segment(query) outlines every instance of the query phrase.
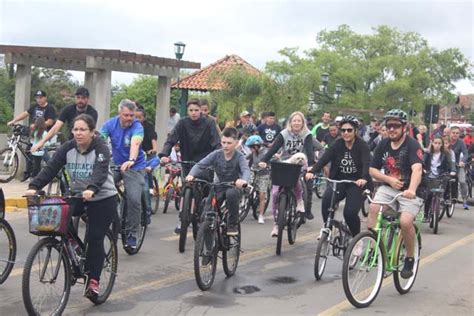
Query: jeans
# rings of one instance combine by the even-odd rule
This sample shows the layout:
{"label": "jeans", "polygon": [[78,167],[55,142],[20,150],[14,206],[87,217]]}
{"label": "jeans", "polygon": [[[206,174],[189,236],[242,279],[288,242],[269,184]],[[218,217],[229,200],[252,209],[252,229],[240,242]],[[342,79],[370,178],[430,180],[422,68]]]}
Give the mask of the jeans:
{"label": "jeans", "polygon": [[467,199],[468,190],[466,180],[466,176],[465,169],[463,168],[459,168],[457,173],[458,179],[460,186],[461,192],[461,196],[464,203]]}
{"label": "jeans", "polygon": [[142,197],[145,184],[144,172],[140,170],[141,171],[133,170],[129,169],[123,173],[115,174],[123,179],[124,183],[125,191],[127,202],[127,213],[126,226],[125,228],[129,233],[134,234],[136,233],[140,224],[141,215],[142,209]]}
{"label": "jeans", "polygon": [[151,198],[149,189],[150,189],[148,178],[149,175],[151,178],[151,174],[149,173],[145,173],[144,177],[143,196],[142,195],[145,211],[146,209],[147,216],[150,216],[151,214]]}

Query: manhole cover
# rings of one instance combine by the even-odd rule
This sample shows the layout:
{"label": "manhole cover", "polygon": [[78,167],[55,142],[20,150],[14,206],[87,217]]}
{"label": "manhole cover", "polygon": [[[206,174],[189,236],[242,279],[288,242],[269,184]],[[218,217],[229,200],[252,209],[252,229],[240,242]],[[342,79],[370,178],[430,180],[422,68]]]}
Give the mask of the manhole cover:
{"label": "manhole cover", "polygon": [[251,294],[257,292],[261,291],[260,290],[258,287],[250,285],[247,286],[237,287],[236,286],[233,290],[234,293],[239,294]]}

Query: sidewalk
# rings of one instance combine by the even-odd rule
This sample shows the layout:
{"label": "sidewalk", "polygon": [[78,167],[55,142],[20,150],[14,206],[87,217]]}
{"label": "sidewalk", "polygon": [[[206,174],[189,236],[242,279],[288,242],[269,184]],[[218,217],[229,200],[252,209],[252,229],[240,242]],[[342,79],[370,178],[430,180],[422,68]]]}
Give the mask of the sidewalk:
{"label": "sidewalk", "polygon": [[5,196],[6,204],[6,212],[18,211],[22,209],[26,209],[27,207],[26,203],[26,199],[21,197],[23,196],[28,187],[28,181],[24,182],[23,183],[17,180],[13,180],[8,183],[0,183],[0,186],[3,190]]}

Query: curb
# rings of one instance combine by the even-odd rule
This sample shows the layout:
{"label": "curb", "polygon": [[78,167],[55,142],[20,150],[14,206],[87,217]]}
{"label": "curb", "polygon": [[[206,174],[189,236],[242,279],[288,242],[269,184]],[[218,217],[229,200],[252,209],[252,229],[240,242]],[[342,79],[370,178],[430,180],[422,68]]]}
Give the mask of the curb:
{"label": "curb", "polygon": [[25,198],[6,198],[5,201],[6,211],[9,212],[16,212],[21,210],[22,209],[26,209],[27,207],[27,202]]}

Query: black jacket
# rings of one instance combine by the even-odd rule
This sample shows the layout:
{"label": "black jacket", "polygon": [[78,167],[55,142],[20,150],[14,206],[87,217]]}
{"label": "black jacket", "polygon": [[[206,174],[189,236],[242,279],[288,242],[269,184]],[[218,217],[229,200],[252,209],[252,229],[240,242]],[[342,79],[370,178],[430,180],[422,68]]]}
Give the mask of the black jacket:
{"label": "black jacket", "polygon": [[[449,172],[456,172],[455,165],[450,156],[443,153],[442,152],[440,158],[441,162],[440,166],[438,168],[438,175],[442,175]],[[428,175],[431,171],[431,166],[432,156],[433,156],[431,152],[425,152],[423,159],[423,167]]]}
{"label": "black jacket", "polygon": [[159,156],[160,157],[169,156],[174,145],[179,142],[181,150],[181,157],[183,161],[193,161],[198,162],[214,150],[221,148],[220,137],[215,121],[209,118],[201,117],[195,121],[188,117],[186,117],[181,119],[170,133]]}
{"label": "black jacket", "polygon": [[[331,162],[329,178],[340,180],[337,176],[339,171],[339,163],[343,158],[346,148],[344,139],[338,138],[333,143],[325,152],[315,165],[313,168],[313,173],[318,174],[325,165]],[[360,137],[356,137],[355,141],[352,148],[353,158],[358,171],[358,178],[362,178],[370,182],[369,170],[370,158],[368,145]]]}

